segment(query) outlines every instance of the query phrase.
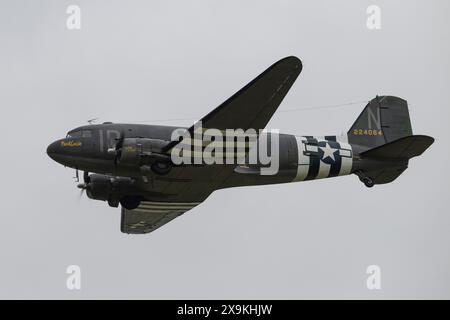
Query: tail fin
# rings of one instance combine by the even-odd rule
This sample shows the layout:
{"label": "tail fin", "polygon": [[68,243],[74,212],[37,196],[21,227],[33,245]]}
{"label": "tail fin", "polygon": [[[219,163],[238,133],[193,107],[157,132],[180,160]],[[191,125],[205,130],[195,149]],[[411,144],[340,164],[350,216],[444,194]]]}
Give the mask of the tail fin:
{"label": "tail fin", "polygon": [[413,135],[407,103],[406,101],[400,98],[392,96],[378,96],[369,102],[348,132],[348,141],[357,149],[359,154],[356,161],[353,164],[354,172],[366,186],[370,187],[376,184],[382,184],[392,182],[407,169],[409,160],[414,157],[421,155],[435,140],[431,137],[420,135]]}
{"label": "tail fin", "polygon": [[406,100],[392,96],[378,96],[370,101],[354,123],[348,132],[348,139],[351,144],[359,145],[364,149],[371,149],[413,134]]}

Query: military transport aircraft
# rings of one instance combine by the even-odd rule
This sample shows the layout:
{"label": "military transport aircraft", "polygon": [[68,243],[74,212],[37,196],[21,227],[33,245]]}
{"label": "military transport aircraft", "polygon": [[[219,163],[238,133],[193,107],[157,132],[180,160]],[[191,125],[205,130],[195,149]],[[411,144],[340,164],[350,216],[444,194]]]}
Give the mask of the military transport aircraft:
{"label": "military transport aircraft", "polygon": [[[265,127],[302,70],[302,63],[297,57],[291,56],[278,61],[190,128],[181,128],[182,134],[174,135],[178,127],[135,124],[117,124],[108,122],[83,126],[69,131],[66,137],[49,144],[47,154],[58,163],[75,169],[84,171],[83,182],[78,185],[92,199],[107,201],[111,207],[121,206],[121,232],[137,234],[149,233],[203,202],[215,190],[232,187],[284,183],[355,174],[367,187],[392,182],[407,168],[409,159],[422,154],[434,141],[432,137],[421,135],[413,135],[406,100],[392,96],[378,96],[370,101],[346,134],[321,136],[298,136],[262,131]],[[253,130],[243,141],[233,137],[235,144],[229,149],[209,150],[209,156],[237,160],[207,163],[206,159],[191,162],[174,160],[177,153],[187,160],[204,156],[209,144],[221,142],[214,137],[224,133],[226,139],[229,129],[242,133]],[[276,171],[268,174],[262,171],[268,167],[267,161],[263,163],[261,154],[257,154],[255,162],[250,163],[249,155],[259,141],[265,140],[271,151],[270,156],[277,161]],[[200,138],[196,137],[196,126],[200,122]],[[205,135],[209,128],[214,134]]]}

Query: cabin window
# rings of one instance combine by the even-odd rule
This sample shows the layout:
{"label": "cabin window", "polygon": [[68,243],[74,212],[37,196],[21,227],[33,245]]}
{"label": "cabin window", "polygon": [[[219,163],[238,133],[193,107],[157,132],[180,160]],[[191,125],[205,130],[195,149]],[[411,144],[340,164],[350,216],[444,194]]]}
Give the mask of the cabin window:
{"label": "cabin window", "polygon": [[92,136],[92,131],[90,130],[83,130],[82,133],[82,137],[85,138],[91,138]]}

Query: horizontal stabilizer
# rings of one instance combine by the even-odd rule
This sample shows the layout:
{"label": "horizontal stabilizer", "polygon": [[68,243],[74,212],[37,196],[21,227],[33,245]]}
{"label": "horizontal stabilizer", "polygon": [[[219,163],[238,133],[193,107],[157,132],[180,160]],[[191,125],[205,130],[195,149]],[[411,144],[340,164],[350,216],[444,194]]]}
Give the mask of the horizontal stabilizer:
{"label": "horizontal stabilizer", "polygon": [[404,137],[375,148],[371,149],[360,154],[362,158],[363,157],[378,158],[405,159],[409,159],[421,155],[435,140],[431,137],[423,135],[413,135],[411,136]]}

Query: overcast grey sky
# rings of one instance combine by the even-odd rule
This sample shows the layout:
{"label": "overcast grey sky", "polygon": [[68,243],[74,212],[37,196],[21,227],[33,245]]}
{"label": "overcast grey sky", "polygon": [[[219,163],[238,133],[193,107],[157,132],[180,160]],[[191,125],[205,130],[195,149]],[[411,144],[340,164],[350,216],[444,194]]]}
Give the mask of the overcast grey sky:
{"label": "overcast grey sky", "polygon": [[[450,37],[448,1],[240,1],[77,1],[0,1],[0,104],[2,112],[2,167],[0,242],[0,298],[267,298],[364,298],[450,298],[449,165]],[[304,70],[278,110],[370,100],[377,94],[397,95],[409,101],[414,133],[435,136],[436,142],[422,157],[411,160],[409,168],[396,182],[367,189],[353,176],[299,183],[223,190],[213,193],[205,203],[153,233],[143,237],[119,233],[120,211],[84,197],[78,202],[79,191],[73,179],[74,172],[55,163],[44,153],[47,145],[90,118],[99,117],[101,121],[121,122],[181,118],[198,118],[210,111],[275,61],[291,54],[303,60]],[[333,134],[347,131],[364,106],[363,103],[345,107],[276,113],[268,126],[290,134]],[[78,264],[82,271],[82,288],[78,292],[66,289],[67,265]],[[366,289],[366,267],[374,264],[381,267],[382,291]],[[81,8],[81,30],[66,29],[66,8],[73,3]],[[381,30],[368,30],[366,8],[373,3],[381,8]],[[192,121],[171,121],[166,124],[190,125]]]}

